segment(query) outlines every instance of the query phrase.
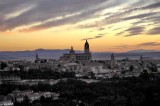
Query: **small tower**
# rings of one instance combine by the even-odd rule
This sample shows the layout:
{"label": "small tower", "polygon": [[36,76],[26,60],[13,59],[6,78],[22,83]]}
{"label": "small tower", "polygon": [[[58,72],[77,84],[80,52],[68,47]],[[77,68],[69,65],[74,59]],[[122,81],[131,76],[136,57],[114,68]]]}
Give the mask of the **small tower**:
{"label": "small tower", "polygon": [[73,46],[71,46],[70,54],[74,54],[76,52],[73,50]]}
{"label": "small tower", "polygon": [[84,53],[90,53],[90,50],[88,41],[86,40],[84,47]]}
{"label": "small tower", "polygon": [[140,58],[140,62],[143,62],[143,56],[141,54]]}
{"label": "small tower", "polygon": [[111,69],[113,70],[115,66],[115,59],[114,54],[111,54]]}
{"label": "small tower", "polygon": [[36,60],[40,59],[39,58],[38,53],[36,53]]}

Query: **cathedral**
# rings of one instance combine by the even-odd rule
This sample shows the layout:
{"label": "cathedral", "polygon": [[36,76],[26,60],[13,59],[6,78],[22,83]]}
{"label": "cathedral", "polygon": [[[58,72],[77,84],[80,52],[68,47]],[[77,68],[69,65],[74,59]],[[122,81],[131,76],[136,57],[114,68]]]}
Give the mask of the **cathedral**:
{"label": "cathedral", "polygon": [[61,56],[61,60],[65,60],[76,61],[88,61],[92,59],[92,58],[89,45],[88,41],[86,40],[85,44],[84,45],[84,53],[75,53],[74,48],[73,50],[73,46],[72,48],[71,46],[70,53],[66,54],[63,54],[62,58]]}

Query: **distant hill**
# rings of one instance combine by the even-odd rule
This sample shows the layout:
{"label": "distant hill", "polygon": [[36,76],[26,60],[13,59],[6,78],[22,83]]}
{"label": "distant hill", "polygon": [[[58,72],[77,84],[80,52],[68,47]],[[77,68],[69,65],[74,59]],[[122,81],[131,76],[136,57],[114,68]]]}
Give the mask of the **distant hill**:
{"label": "distant hill", "polygon": [[127,52],[130,53],[138,53],[151,52],[160,52],[160,51],[152,50],[147,50],[140,49],[136,50],[132,50]]}
{"label": "distant hill", "polygon": [[63,52],[61,51],[65,52],[69,52],[69,49],[61,49],[63,50],[59,49],[35,49],[37,50],[33,50],[33,52]]}
{"label": "distant hill", "polygon": [[[30,50],[22,51],[10,51],[0,52],[0,60],[21,60],[26,59],[24,60],[29,60],[33,61],[35,58],[37,52],[40,58],[51,59],[59,59],[59,57],[63,55],[65,53],[69,53],[69,49],[52,49],[54,50],[50,49],[35,49],[37,50],[29,51]],[[134,50],[122,53],[114,53],[115,54],[115,58],[118,59],[123,59],[127,57],[131,59],[139,59],[139,58],[142,54],[143,56],[149,58],[158,59],[156,58],[160,59],[160,51],[150,50],[145,50],[139,49],[141,50]],[[92,59],[95,60],[110,60],[110,56],[112,53],[113,52],[92,52]],[[84,51],[78,50],[76,50],[76,52],[81,53]]]}

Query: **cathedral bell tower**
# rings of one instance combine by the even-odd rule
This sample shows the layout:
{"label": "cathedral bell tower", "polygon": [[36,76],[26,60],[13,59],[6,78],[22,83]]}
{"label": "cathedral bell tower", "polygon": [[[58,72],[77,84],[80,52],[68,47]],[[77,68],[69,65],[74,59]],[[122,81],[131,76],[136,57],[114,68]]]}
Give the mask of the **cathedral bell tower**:
{"label": "cathedral bell tower", "polygon": [[84,53],[90,53],[90,49],[89,51],[90,47],[89,49],[89,44],[87,40],[86,41],[84,47]]}

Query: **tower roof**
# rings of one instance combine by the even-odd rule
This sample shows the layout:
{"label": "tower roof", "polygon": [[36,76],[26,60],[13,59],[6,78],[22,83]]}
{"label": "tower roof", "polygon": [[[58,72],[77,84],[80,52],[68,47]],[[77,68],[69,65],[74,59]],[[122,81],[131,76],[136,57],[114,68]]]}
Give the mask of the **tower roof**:
{"label": "tower roof", "polygon": [[86,38],[86,43],[88,43],[87,39]]}

